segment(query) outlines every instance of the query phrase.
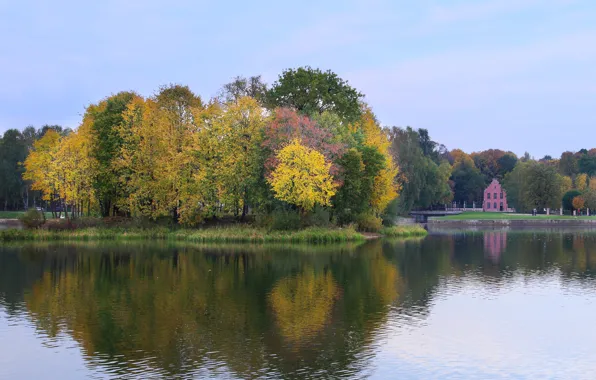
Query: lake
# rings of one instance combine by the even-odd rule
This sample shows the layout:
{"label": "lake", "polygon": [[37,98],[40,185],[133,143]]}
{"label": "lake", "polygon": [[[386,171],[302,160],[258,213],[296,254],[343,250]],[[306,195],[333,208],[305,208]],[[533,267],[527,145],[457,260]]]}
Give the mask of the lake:
{"label": "lake", "polygon": [[423,239],[401,241],[373,240],[360,245],[298,246],[169,244],[165,242],[129,243],[104,243],[11,244],[0,246],[0,379],[135,378],[290,378],[457,379],[547,378],[596,379],[596,330],[592,325],[596,310],[596,234],[583,231],[525,232],[491,231],[434,233]]}

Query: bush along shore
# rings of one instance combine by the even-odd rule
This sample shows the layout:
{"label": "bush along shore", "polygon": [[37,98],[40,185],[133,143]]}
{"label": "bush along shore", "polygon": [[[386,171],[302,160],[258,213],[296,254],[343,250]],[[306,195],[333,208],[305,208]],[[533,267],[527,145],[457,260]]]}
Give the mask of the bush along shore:
{"label": "bush along shore", "polygon": [[0,241],[83,241],[106,240],[164,240],[208,243],[265,243],[269,242],[296,243],[327,243],[363,241],[371,237],[380,237],[385,235],[389,237],[399,237],[422,236],[426,234],[425,230],[418,226],[389,227],[381,230],[381,234],[367,235],[357,232],[353,227],[341,228],[330,228],[312,227],[300,230],[290,231],[271,231],[254,227],[214,227],[202,229],[171,229],[163,227],[133,228],[94,227],[71,230],[23,229],[8,229],[0,231]]}

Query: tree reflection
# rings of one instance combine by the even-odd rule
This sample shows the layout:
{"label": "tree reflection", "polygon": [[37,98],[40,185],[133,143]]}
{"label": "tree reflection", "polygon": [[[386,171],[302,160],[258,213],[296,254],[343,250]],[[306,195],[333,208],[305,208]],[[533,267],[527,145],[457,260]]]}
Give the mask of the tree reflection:
{"label": "tree reflection", "polygon": [[588,233],[522,233],[494,231],[433,236],[418,240],[372,241],[360,246],[326,246],[317,248],[294,246],[225,246],[111,244],[23,245],[0,248],[0,307],[17,317],[25,309],[42,333],[51,337],[67,334],[77,341],[89,363],[105,369],[115,376],[150,369],[159,377],[196,375],[198,369],[208,371],[201,374],[231,373],[241,377],[259,377],[265,373],[274,377],[338,376],[345,373],[358,374],[368,366],[389,319],[397,313],[416,315],[418,321],[429,313],[435,298],[447,282],[456,283],[470,277],[498,288],[517,276],[561,276],[565,282],[578,281],[593,287],[596,267],[596,235]]}

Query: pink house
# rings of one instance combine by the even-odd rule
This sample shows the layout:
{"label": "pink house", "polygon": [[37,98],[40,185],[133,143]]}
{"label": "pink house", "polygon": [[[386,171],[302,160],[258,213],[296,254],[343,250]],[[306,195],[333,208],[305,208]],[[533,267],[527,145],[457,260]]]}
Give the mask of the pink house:
{"label": "pink house", "polygon": [[493,178],[493,180],[484,192],[483,211],[496,212],[500,212],[507,211],[508,207],[506,193],[497,180]]}

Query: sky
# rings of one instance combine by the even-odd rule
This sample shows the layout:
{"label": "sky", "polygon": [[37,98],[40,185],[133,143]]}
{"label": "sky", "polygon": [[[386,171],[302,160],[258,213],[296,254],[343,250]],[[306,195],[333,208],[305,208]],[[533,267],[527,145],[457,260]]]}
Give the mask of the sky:
{"label": "sky", "polygon": [[278,1],[126,0],[79,1],[71,0],[0,0],[0,134],[8,129],[49,124],[77,127],[86,106],[121,90],[134,90],[147,97],[155,93],[162,84],[177,83],[186,85],[207,100],[235,76],[261,75],[271,85],[284,69],[308,65],[325,70],[329,68],[362,92],[383,125],[428,129],[432,138],[451,149],[458,148],[471,152],[494,148],[512,151],[521,156],[526,150],[538,159],[547,154],[558,157],[562,151],[596,147],[596,1],[585,0],[357,0],[282,2]]}

